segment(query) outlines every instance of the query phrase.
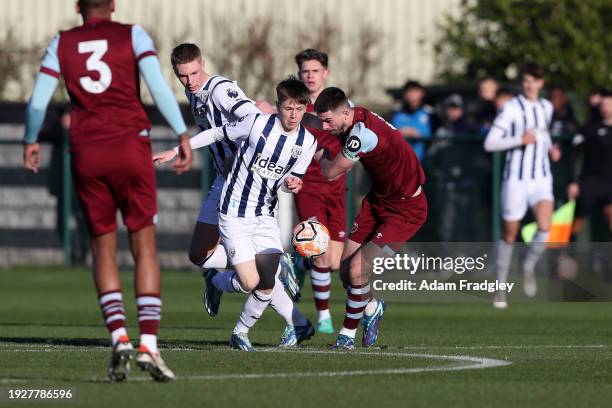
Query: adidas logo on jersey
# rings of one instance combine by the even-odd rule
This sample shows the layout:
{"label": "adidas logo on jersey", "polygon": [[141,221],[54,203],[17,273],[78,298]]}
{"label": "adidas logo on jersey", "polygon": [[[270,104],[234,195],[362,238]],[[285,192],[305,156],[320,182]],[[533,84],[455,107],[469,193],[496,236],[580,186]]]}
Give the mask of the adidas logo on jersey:
{"label": "adidas logo on jersey", "polygon": [[274,162],[272,162],[270,157],[261,158],[261,154],[257,154],[256,158],[251,167],[251,171],[255,172],[263,178],[274,180],[277,180],[281,178],[285,172],[285,170],[289,170],[290,165],[287,165],[286,168],[282,166],[278,165]]}

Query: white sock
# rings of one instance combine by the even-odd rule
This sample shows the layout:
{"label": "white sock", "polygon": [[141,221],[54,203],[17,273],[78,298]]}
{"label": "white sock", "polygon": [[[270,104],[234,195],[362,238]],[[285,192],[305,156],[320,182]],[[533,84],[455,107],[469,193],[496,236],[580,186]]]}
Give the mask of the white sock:
{"label": "white sock", "polygon": [[244,291],[240,285],[236,272],[232,271],[228,271],[226,272],[220,272],[215,275],[212,280],[213,285],[219,290],[232,293],[237,292],[249,293]]}
{"label": "white sock", "polygon": [[496,268],[497,278],[500,283],[506,283],[510,269],[512,258],[513,244],[505,242],[504,240],[499,240],[497,247],[497,253]]}
{"label": "white sock", "polygon": [[317,310],[317,321],[319,321],[326,320],[331,318],[330,310],[328,309],[324,309],[326,310]]}
{"label": "white sock", "polygon": [[302,314],[285,291],[282,283],[276,274],[275,284],[271,296],[270,306],[285,320],[287,325],[298,326],[303,326],[307,324],[307,319]]}
{"label": "white sock", "polygon": [[157,336],[156,335],[148,334],[141,334],[140,339],[140,345],[143,345],[152,353],[158,354],[157,340]]}
{"label": "white sock", "polygon": [[120,338],[123,336],[127,336],[127,332],[125,327],[121,327],[111,332],[111,337],[112,345],[114,346],[118,343]]}
{"label": "white sock", "polygon": [[366,306],[364,313],[369,316],[373,315],[375,312],[378,305],[378,303],[376,299],[372,298]]}
{"label": "white sock", "polygon": [[265,294],[257,290],[255,290],[248,296],[245,302],[241,313],[234,329],[234,333],[248,333],[250,328],[254,326],[270,302],[272,294]]}
{"label": "white sock", "polygon": [[202,265],[202,268],[211,269],[209,268],[222,269],[228,269],[228,260],[226,251],[222,243],[218,244],[213,253]]}
{"label": "white sock", "polygon": [[546,248],[546,243],[548,239],[549,235],[549,231],[542,231],[538,230],[534,237],[532,242],[529,248],[523,264],[523,270],[529,272],[533,272],[538,261],[544,252]]}
{"label": "white sock", "polygon": [[344,327],[343,326],[340,330],[339,334],[341,335],[345,335],[349,337],[354,339],[356,334],[357,329],[348,329]]}

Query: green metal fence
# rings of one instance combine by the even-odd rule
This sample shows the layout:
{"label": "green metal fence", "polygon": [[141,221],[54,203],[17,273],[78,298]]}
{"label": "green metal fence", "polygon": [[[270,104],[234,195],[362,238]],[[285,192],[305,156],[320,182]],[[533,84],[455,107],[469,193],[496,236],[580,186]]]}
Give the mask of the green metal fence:
{"label": "green metal fence", "polygon": [[[458,157],[458,161],[470,165],[481,159],[486,160],[487,166],[480,165],[478,179],[490,184],[489,186],[481,185],[464,193],[468,195],[477,190],[481,195],[483,191],[491,191],[484,204],[475,197],[471,197],[472,202],[468,202],[468,206],[475,206],[474,213],[478,219],[470,221],[476,223],[482,223],[489,230],[487,238],[496,241],[501,237],[501,220],[499,211],[502,161],[500,152],[490,155],[484,152],[482,148],[482,139],[471,135],[446,140],[448,152],[452,157],[453,152],[473,155],[469,157]],[[70,224],[71,216],[75,210],[73,206],[72,185],[68,139],[65,138],[62,145],[62,156],[61,163],[62,171],[61,208],[62,214],[61,233],[64,256],[64,261],[68,266],[72,261],[72,240]],[[448,196],[440,195],[440,191],[431,191],[436,189],[436,185],[445,185],[444,172],[440,173],[440,165],[435,160],[435,155],[429,155],[424,162],[424,166],[428,175],[428,180],[425,187],[430,205],[431,222],[430,231],[425,228],[424,232],[415,238],[424,241],[437,241],[436,234],[431,232],[441,220],[435,218],[435,207],[441,202],[448,200]],[[358,166],[348,174],[346,188],[346,199],[347,231],[350,231],[351,225],[368,182],[362,169]],[[200,150],[202,164],[199,170],[199,177],[192,178],[195,183],[190,188],[200,189],[204,199],[214,178],[214,172],[207,148]],[[153,144],[169,146],[175,143],[177,139],[155,139]],[[19,141],[2,141],[0,144],[9,145],[21,145]],[[570,138],[565,137],[559,140],[567,145]],[[448,160],[443,155],[442,160],[445,164]],[[435,138],[429,151],[434,147]],[[182,177],[180,176],[165,176],[169,177]]]}

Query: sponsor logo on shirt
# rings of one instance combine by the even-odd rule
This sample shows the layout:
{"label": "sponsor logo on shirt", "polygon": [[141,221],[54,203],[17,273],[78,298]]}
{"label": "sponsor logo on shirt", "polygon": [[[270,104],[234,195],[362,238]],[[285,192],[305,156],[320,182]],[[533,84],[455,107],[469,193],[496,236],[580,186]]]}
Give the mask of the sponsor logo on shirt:
{"label": "sponsor logo on shirt", "polygon": [[271,161],[271,157],[263,157],[259,153],[251,166],[250,170],[258,174],[263,178],[267,179],[276,180],[280,179],[286,171],[288,171],[290,166],[288,164],[286,167],[278,165],[276,162]]}

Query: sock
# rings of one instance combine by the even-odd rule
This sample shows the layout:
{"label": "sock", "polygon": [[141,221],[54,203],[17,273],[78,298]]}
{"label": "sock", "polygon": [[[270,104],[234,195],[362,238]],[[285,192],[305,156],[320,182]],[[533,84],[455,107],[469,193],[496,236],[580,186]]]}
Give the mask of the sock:
{"label": "sock", "polygon": [[[322,315],[325,315],[329,316],[329,304],[331,281],[331,268],[327,267],[318,267],[313,265],[311,272],[311,278],[314,297],[315,306],[317,310],[317,317],[320,322]],[[328,311],[325,314],[321,313],[323,311]]]}
{"label": "sock", "polygon": [[125,310],[122,298],[122,294],[119,290],[98,295],[99,297],[99,301],[103,317],[106,325],[111,335],[112,344],[113,346],[117,344],[122,336],[127,336],[127,332],[125,328]]}
{"label": "sock", "polygon": [[500,283],[506,283],[510,268],[512,259],[513,244],[505,242],[504,240],[499,240],[497,247],[497,251],[496,268],[497,278]]}
{"label": "sock", "polygon": [[307,320],[297,307],[285,291],[282,283],[277,274],[274,287],[271,296],[270,306],[285,320],[287,325],[298,326],[303,326],[307,324]]}
{"label": "sock", "polygon": [[255,289],[247,298],[244,304],[240,315],[233,332],[236,333],[248,333],[251,327],[253,327],[261,316],[271,300],[272,294],[265,294]]}
{"label": "sock", "polygon": [[212,280],[213,285],[219,290],[226,292],[232,293],[236,292],[249,293],[241,288],[237,275],[235,271],[227,271],[225,272],[220,272],[215,275]]}
{"label": "sock", "polygon": [[347,291],[348,292],[348,296],[346,304],[346,312],[343,327],[340,331],[341,334],[354,338],[358,326],[363,316],[364,310],[369,301],[370,301],[371,295],[369,282],[362,285],[350,285]]}
{"label": "sock", "polygon": [[533,272],[538,261],[546,248],[546,243],[548,239],[549,235],[549,231],[544,231],[538,230],[535,235],[531,244],[529,247],[527,254],[523,263],[523,271]]}
{"label": "sock", "polygon": [[161,311],[162,303],[159,295],[137,295],[136,300],[138,311],[139,326],[141,335],[140,340],[140,344],[145,346],[153,353],[157,353],[157,334],[161,317]]}
{"label": "sock", "polygon": [[202,268],[211,269],[209,268],[222,269],[228,269],[228,261],[227,254],[225,248],[221,242],[216,247],[214,251],[206,261],[202,264]]}
{"label": "sock", "polygon": [[365,315],[370,316],[374,314],[376,310],[378,305],[378,301],[376,299],[372,298],[366,306],[364,311]]}

